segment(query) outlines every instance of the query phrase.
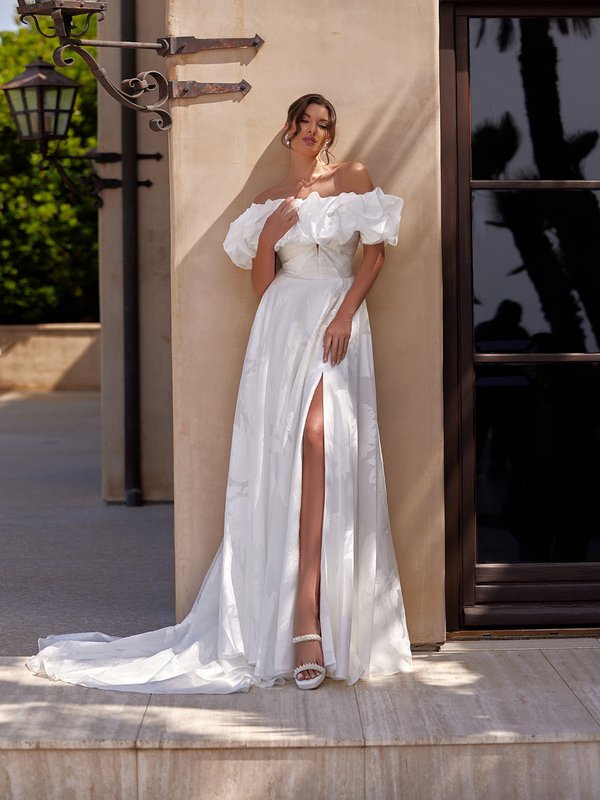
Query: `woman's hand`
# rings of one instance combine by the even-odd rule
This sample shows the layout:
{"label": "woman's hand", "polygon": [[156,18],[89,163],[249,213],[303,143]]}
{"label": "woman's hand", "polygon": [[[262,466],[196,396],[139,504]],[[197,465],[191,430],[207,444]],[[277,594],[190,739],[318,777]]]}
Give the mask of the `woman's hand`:
{"label": "woman's hand", "polygon": [[295,190],[295,194],[284,199],[277,208],[267,219],[263,227],[261,235],[272,246],[290,230],[298,221],[298,208],[295,202],[305,190],[312,185],[314,181],[302,179],[296,185]]}
{"label": "woman's hand", "polygon": [[270,246],[274,246],[277,241],[285,235],[298,221],[298,209],[295,205],[295,197],[291,196],[282,201],[275,210],[266,220],[261,233],[261,237],[268,242]]}
{"label": "woman's hand", "polygon": [[253,259],[252,272],[252,284],[255,291],[261,296],[274,278],[276,269],[274,248],[276,244],[298,221],[298,209],[295,202],[298,198],[301,191],[311,184],[311,182],[302,180],[296,186],[295,195],[285,198],[267,218],[259,236],[256,254]]}
{"label": "woman's hand", "polygon": [[346,354],[351,334],[352,324],[352,316],[338,314],[328,326],[325,332],[323,341],[324,353],[323,361],[326,363],[330,354],[332,366],[341,362]]}

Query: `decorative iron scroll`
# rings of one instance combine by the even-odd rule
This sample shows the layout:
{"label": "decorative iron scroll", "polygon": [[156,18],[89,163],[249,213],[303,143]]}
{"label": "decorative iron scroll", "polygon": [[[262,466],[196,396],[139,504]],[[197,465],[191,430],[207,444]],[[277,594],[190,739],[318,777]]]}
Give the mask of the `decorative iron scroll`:
{"label": "decorative iron scroll", "polygon": [[[157,118],[149,120],[149,127],[154,131],[168,130],[172,124],[171,115],[160,107],[166,103],[169,98],[169,85],[167,80],[159,71],[151,70],[139,73],[136,77],[122,81],[122,86],[129,91],[122,91],[109,78],[104,68],[100,67],[91,54],[77,44],[71,43],[60,46],[54,51],[53,58],[55,64],[60,67],[71,66],[74,62],[74,58],[62,55],[68,47],[82,57],[89,67],[96,80],[101,84],[112,97],[128,108],[145,113],[157,114]],[[144,93],[158,90],[158,101],[151,105],[141,105],[132,101]],[[148,78],[154,79],[151,83]]]}

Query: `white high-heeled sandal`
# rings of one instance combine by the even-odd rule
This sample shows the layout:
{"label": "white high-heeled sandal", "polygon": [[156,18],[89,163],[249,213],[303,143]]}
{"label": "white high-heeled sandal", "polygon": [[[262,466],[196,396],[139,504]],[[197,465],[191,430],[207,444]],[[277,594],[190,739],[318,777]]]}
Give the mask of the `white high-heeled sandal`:
{"label": "white high-heeled sandal", "polygon": [[[314,662],[307,662],[299,666],[294,669],[294,678],[297,686],[301,689],[311,689],[316,688],[324,681],[326,671],[325,667]],[[322,641],[322,637],[318,634],[306,634],[293,637],[292,641],[294,644],[299,642],[315,640],[316,641]],[[309,669],[318,671],[320,674],[312,678],[298,680],[297,675],[301,672]]]}

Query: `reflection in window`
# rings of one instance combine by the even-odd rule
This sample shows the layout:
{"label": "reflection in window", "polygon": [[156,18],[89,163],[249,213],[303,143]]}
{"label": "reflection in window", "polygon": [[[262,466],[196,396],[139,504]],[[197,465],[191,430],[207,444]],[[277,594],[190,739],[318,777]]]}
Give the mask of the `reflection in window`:
{"label": "reflection in window", "polygon": [[472,129],[472,175],[474,179],[600,179],[600,148],[598,144],[600,125],[597,76],[600,68],[600,20],[596,18],[538,18],[471,18],[469,26]]}
{"label": "reflection in window", "polygon": [[477,561],[482,562],[571,562],[600,561],[600,506],[597,501],[597,489],[600,484],[600,364],[562,364],[526,366],[478,366],[476,372],[477,469]]}
{"label": "reflection in window", "polygon": [[475,343],[477,352],[599,352],[600,337],[600,192],[588,190],[560,191],[556,190],[480,191],[473,192],[473,221],[472,225]]}

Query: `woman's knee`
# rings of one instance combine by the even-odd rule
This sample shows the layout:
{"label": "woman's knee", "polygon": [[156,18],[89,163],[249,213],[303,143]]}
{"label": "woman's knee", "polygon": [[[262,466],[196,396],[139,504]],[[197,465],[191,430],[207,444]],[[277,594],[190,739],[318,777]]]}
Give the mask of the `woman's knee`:
{"label": "woman's knee", "polygon": [[322,451],[324,444],[324,429],[323,406],[323,378],[322,375],[315,389],[309,408],[305,424],[303,440],[304,447],[312,451]]}
{"label": "woman's knee", "polygon": [[310,451],[319,452],[323,450],[324,442],[324,429],[322,412],[309,415],[306,422],[303,440],[304,448]]}

